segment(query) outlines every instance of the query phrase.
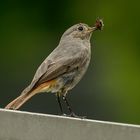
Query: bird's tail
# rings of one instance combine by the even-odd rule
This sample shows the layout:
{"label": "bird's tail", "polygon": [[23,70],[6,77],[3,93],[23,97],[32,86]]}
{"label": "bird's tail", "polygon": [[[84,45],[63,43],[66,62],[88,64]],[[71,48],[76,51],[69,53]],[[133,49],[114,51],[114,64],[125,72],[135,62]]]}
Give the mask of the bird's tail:
{"label": "bird's tail", "polygon": [[32,91],[24,92],[26,89],[24,90],[22,94],[15,99],[6,106],[5,109],[11,109],[16,110],[20,108],[24,103],[30,99],[30,98],[38,93],[43,92],[50,91],[51,86],[55,83],[53,79],[52,81],[47,82],[42,84],[33,90]]}
{"label": "bird's tail", "polygon": [[33,96],[35,95],[35,92],[30,92],[32,93],[22,94],[15,99],[6,106],[5,109],[10,109],[17,110],[18,109],[27,101]]}

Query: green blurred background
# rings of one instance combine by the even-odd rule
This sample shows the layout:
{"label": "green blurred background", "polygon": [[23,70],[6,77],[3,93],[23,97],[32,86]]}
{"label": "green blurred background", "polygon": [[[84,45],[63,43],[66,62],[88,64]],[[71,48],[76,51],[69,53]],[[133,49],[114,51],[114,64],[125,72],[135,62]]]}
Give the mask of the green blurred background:
{"label": "green blurred background", "polygon": [[[0,0],[0,7],[0,68],[0,107],[3,108],[6,104],[19,95],[22,90],[30,83],[37,68],[45,58],[57,45],[61,36],[66,29],[72,25],[81,22],[86,23],[93,26],[97,17],[103,17],[105,26],[103,32],[95,32],[91,40],[92,46],[92,59],[88,71],[80,83],[72,90],[68,96],[73,108],[77,114],[89,117],[87,118],[111,121],[129,123],[140,124],[140,83],[139,85],[140,77],[140,26],[140,12],[139,7],[140,3],[138,0],[128,1],[116,0],[118,1],[106,0],[88,0],[84,1],[78,0],[61,0],[57,1],[49,0],[32,1],[20,0],[21,1],[15,0],[11,1],[5,0]],[[50,94],[40,94],[34,97],[21,108],[22,110],[45,113],[56,114],[60,112],[54,95],[49,93]]]}

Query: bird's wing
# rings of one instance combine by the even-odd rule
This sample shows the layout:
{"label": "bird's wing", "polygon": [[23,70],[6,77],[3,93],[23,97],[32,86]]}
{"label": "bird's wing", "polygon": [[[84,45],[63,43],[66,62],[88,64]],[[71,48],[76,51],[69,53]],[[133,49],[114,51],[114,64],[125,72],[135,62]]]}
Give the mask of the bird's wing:
{"label": "bird's wing", "polygon": [[82,55],[78,54],[80,55],[77,55],[69,57],[61,57],[61,58],[54,61],[53,61],[46,59],[40,66],[36,72],[34,77],[31,83],[22,93],[23,94],[24,94],[31,91],[33,88],[43,83],[58,77],[63,74],[67,72],[71,71],[78,67],[82,62],[84,58],[84,55],[80,54]]}
{"label": "bird's wing", "polygon": [[48,67],[47,71],[41,76],[36,84],[38,85],[45,82],[56,78],[60,76],[61,75],[62,75],[67,72],[72,71],[80,65],[81,59],[80,61],[81,57],[72,57],[70,58],[65,58],[57,61]]}

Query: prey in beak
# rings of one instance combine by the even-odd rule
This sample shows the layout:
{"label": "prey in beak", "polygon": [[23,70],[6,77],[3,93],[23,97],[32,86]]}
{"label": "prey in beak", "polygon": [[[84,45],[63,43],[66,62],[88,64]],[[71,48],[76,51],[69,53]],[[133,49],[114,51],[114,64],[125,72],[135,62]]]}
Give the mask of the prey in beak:
{"label": "prey in beak", "polygon": [[104,24],[103,25],[103,20],[98,18],[97,17],[94,27],[89,27],[88,31],[91,32],[98,30],[103,30]]}

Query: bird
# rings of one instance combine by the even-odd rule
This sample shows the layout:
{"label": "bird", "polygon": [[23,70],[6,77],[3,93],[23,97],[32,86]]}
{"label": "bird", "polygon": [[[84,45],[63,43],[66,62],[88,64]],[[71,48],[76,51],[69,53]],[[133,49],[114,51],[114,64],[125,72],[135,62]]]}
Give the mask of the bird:
{"label": "bird", "polygon": [[65,31],[60,39],[60,41],[58,45],[49,55],[42,63],[37,70],[30,84],[24,89],[20,95],[6,106],[5,109],[10,109],[15,110],[19,109],[22,105],[32,97],[38,94],[38,93],[49,92],[53,93],[56,95],[57,99],[60,109],[61,113],[64,114],[60,98],[65,102],[70,113],[70,116],[75,117],[76,117],[76,115],[73,111],[68,101],[67,97],[68,91],[69,91],[74,88],[81,79],[87,70],[88,67],[90,62],[91,54],[91,45],[90,40],[92,35],[94,31],[98,30],[102,30],[103,26],[103,22],[99,17],[96,21],[95,26],[91,27],[84,23],[79,23],[72,26]]}

